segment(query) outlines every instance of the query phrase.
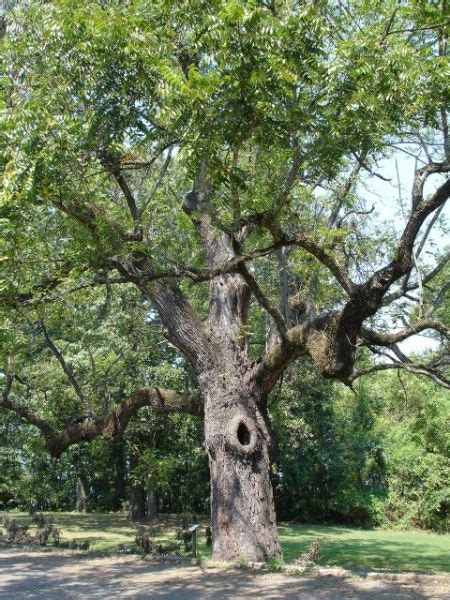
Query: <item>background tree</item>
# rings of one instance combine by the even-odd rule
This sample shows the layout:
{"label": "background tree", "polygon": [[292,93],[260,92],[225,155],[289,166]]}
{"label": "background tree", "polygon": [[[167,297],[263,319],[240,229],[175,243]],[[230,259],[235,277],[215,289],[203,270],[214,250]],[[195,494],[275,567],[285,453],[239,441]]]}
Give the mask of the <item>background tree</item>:
{"label": "background tree", "polygon": [[[69,292],[72,288],[127,283],[140,291],[168,341],[190,363],[199,391],[185,395],[157,387],[134,392],[104,416],[67,428],[57,436],[47,428],[47,446],[56,454],[72,443],[108,432],[114,438],[144,403],[163,411],[178,409],[204,415],[206,447],[210,463],[213,548],[216,558],[232,559],[243,554],[258,561],[279,553],[270,474],[271,430],[267,410],[268,395],[289,365],[307,355],[325,377],[352,383],[360,374],[392,367],[430,376],[448,388],[445,359],[436,356],[427,364],[415,364],[396,345],[409,336],[431,328],[446,341],[449,328],[434,317],[445,290],[432,287],[433,277],[442,270],[448,257],[422,265],[420,253],[450,193],[448,125],[448,65],[445,34],[445,4],[384,1],[375,6],[361,0],[343,3],[281,1],[274,3],[226,1],[101,3],[31,2],[13,13],[3,40],[5,63],[4,210],[5,303],[17,306]],[[419,159],[402,225],[394,237],[378,232],[357,182],[377,170],[376,161],[395,147],[412,148]],[[15,373],[9,368],[2,404],[45,430],[45,422],[10,396]],[[393,333],[390,308],[413,292],[414,303],[401,308],[406,325]],[[367,365],[365,347],[378,355],[388,348],[396,363]],[[266,349],[260,348],[261,329],[270,324]],[[365,360],[361,369],[355,366],[361,353]]]}
{"label": "background tree", "polygon": [[377,523],[377,502],[382,505],[389,486],[389,474],[386,466],[381,432],[376,428],[380,407],[371,396],[358,389],[357,395],[349,394],[331,382],[324,381],[308,362],[302,362],[289,371],[270,410],[278,444],[274,481],[277,512],[280,518],[316,522],[336,522],[369,525]]}
{"label": "background tree", "polygon": [[[49,460],[42,457],[42,442],[21,426],[13,436],[26,454],[16,460],[27,464],[26,471],[36,473],[29,481],[29,502],[40,506],[75,507],[76,477],[81,477],[91,504],[99,508],[120,508],[126,497],[126,485],[139,461],[140,452],[135,449],[133,434],[139,426],[140,436],[148,441],[155,439],[159,429],[169,436],[169,427],[162,418],[159,422],[154,413],[161,409],[153,394],[147,398],[143,390],[139,391],[144,397],[137,407],[154,406],[154,410],[141,411],[140,418],[125,441],[121,439],[124,428],[137,409],[131,403],[131,413],[126,407],[136,378],[143,382],[148,379],[163,385],[188,385],[189,375],[175,357],[173,350],[162,346],[157,334],[153,344],[147,345],[155,330],[140,303],[140,296],[118,286],[105,295],[98,289],[79,290],[63,300],[16,310],[2,322],[4,336],[8,341],[2,349],[12,393],[3,404],[38,427],[43,435],[47,450],[56,458],[72,444],[101,435],[114,442],[108,451],[103,444],[92,450],[75,446],[69,455],[62,466],[59,473],[48,474],[51,493],[42,488],[43,471],[51,468]],[[19,425],[17,420],[5,420],[5,435]],[[125,305],[128,309],[118,328],[117,317]],[[122,406],[118,422],[112,408]],[[70,485],[72,504],[67,504],[67,485]],[[180,445],[188,443],[179,431],[178,438]],[[61,476],[68,481],[58,486],[55,480]],[[102,472],[107,475],[103,484],[99,479]],[[115,490],[105,489],[114,480]],[[17,498],[21,502],[21,493],[10,495]]]}

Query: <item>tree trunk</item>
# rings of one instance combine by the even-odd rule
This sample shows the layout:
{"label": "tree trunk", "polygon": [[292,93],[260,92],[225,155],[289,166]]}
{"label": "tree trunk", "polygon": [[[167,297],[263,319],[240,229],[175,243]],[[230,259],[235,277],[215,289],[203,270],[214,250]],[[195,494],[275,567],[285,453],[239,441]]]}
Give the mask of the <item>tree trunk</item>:
{"label": "tree trunk", "polygon": [[154,488],[149,488],[147,492],[146,503],[146,516],[148,520],[152,520],[158,517],[158,510],[157,497],[156,492]]}
{"label": "tree trunk", "polygon": [[[128,519],[132,521],[142,520],[145,516],[145,498],[144,489],[142,485],[138,483],[134,483],[130,488],[129,501],[129,506]],[[131,454],[130,461],[130,474],[132,475],[133,470],[138,466],[138,458]]]}
{"label": "tree trunk", "polygon": [[76,512],[85,512],[86,508],[86,496],[84,488],[82,481],[79,476],[76,481]]}
{"label": "tree trunk", "polygon": [[114,487],[113,510],[120,510],[122,506],[122,502],[126,499],[126,488],[124,447],[123,440],[113,444],[113,450],[115,461],[115,476]]}
{"label": "tree trunk", "polygon": [[135,521],[144,519],[145,513],[145,507],[144,490],[142,486],[138,484],[132,486],[130,492],[130,501],[128,517],[130,521]]}
{"label": "tree trunk", "polygon": [[210,465],[211,481],[211,518],[214,558],[221,560],[234,560],[242,557],[259,562],[281,553],[277,531],[272,488],[270,478],[270,452],[271,438],[264,418],[258,406],[259,396],[257,390],[248,389],[242,377],[233,377],[227,372],[214,382],[209,378],[205,385],[205,436]]}

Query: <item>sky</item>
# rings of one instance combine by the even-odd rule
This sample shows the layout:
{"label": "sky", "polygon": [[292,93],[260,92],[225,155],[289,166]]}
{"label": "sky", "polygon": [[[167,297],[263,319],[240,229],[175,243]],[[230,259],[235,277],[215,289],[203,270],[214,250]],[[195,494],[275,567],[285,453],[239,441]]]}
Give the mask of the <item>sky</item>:
{"label": "sky", "polygon": [[[366,189],[360,191],[367,200],[368,207],[375,205],[373,221],[379,223],[384,221],[391,231],[396,233],[397,240],[404,226],[410,206],[411,191],[415,167],[415,159],[401,151],[395,151],[391,158],[380,160],[377,172],[391,181],[385,181],[375,177],[367,178],[365,182]],[[440,225],[450,222],[450,206],[448,202],[427,241],[421,256],[421,261],[429,264],[431,268],[437,264],[433,256],[436,249],[441,251],[446,247],[450,246],[450,237]],[[431,337],[429,331],[411,337],[400,344],[401,348],[407,355],[436,349],[439,343]],[[431,176],[425,187],[425,198],[433,192],[439,182],[438,176]],[[401,193],[405,210],[400,209],[398,182],[399,178],[401,183]],[[421,232],[425,231],[427,222],[433,217],[431,216],[422,227]],[[405,325],[397,327],[393,322],[393,331],[400,329]]]}

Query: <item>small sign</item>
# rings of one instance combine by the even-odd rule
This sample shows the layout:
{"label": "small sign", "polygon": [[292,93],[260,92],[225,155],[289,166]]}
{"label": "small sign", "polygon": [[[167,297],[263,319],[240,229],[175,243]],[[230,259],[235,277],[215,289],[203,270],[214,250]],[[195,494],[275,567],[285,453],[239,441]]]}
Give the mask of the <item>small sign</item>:
{"label": "small sign", "polygon": [[192,534],[192,553],[195,558],[197,554],[197,529],[201,526],[198,524],[194,524],[189,527],[188,531]]}

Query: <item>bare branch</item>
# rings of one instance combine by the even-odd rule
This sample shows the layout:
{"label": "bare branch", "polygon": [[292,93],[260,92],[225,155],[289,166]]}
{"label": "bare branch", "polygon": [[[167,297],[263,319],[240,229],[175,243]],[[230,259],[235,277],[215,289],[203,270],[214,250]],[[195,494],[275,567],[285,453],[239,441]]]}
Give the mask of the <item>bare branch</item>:
{"label": "bare branch", "polygon": [[449,129],[446,108],[441,108],[441,114],[442,126],[444,145],[444,150],[446,161],[450,163],[450,146]]}
{"label": "bare branch", "polygon": [[[419,286],[418,282],[409,284],[405,287],[402,286],[393,292],[385,296],[383,301],[383,305],[388,305],[400,298],[407,295],[408,292],[417,289]],[[425,286],[437,276],[442,270],[450,260],[450,252],[448,252],[433,270],[426,275],[422,277],[422,284]]]}
{"label": "bare branch", "polygon": [[162,166],[158,177],[155,183],[147,200],[139,211],[139,218],[141,218],[144,213],[161,185],[164,179],[171,161],[172,153],[172,147],[170,147],[166,158]]}
{"label": "bare branch", "polygon": [[371,214],[374,210],[376,205],[372,205],[371,209],[365,210],[357,210],[353,209],[346,212],[336,223],[336,227],[339,228],[341,227],[345,219],[346,219],[353,214],[356,215],[366,215]]}
{"label": "bare branch", "polygon": [[356,154],[352,154],[356,159],[361,167],[371,175],[378,178],[379,179],[386,182],[390,182],[392,180],[391,179],[383,176],[379,173],[375,172],[365,161],[365,155],[359,158]]}
{"label": "bare branch", "polygon": [[431,232],[435,224],[439,218],[446,204],[442,204],[438,210],[435,213],[429,223],[421,239],[418,247],[415,253],[417,259],[420,255]]}
{"label": "bare branch", "polygon": [[396,30],[393,30],[388,33],[388,35],[400,34],[401,33],[415,33],[417,32],[430,30],[443,28],[450,24],[450,21],[443,21],[442,23],[434,25],[430,25],[421,27],[413,28],[408,28]]}
{"label": "bare branch", "polygon": [[419,131],[417,131],[417,136],[423,149],[429,163],[433,162],[429,149],[423,137]]}
{"label": "bare branch", "polygon": [[423,317],[424,309],[424,305],[423,282],[422,275],[418,265],[416,256],[414,250],[413,250],[412,254],[412,258],[415,269],[417,274],[417,278],[419,295],[419,315],[421,319]]}
{"label": "bare branch", "polygon": [[365,343],[375,344],[381,346],[391,346],[404,340],[412,336],[428,329],[435,330],[445,337],[450,337],[450,329],[444,324],[439,321],[431,319],[423,319],[418,321],[414,324],[398,332],[389,334],[387,333],[379,332],[363,327],[361,330],[361,335]]}
{"label": "bare branch", "polygon": [[355,372],[349,379],[350,384],[358,378],[362,376],[376,372],[396,369],[397,370],[405,370],[416,375],[423,375],[434,380],[437,384],[446,389],[450,389],[450,381],[443,376],[429,368],[427,365],[398,362],[394,362],[392,363],[382,363],[361,369]]}
{"label": "bare branch", "polygon": [[357,157],[357,161],[352,170],[349,177],[347,179],[342,185],[337,197],[334,207],[332,209],[328,220],[330,225],[334,225],[339,215],[339,213],[348,195],[354,186],[362,166],[361,160]]}
{"label": "bare branch", "polygon": [[450,282],[446,282],[442,287],[435,299],[432,303],[426,314],[426,318],[430,318],[436,310],[441,306],[445,299],[447,295],[448,290],[450,290]]}
{"label": "bare branch", "polygon": [[271,316],[274,321],[281,339],[285,343],[287,343],[287,339],[286,324],[282,314],[276,306],[273,306],[267,298],[254,277],[248,270],[245,264],[241,264],[238,271],[242,276],[259,303],[266,311]]}
{"label": "bare branch", "polygon": [[440,173],[445,173],[450,171],[450,164],[446,163],[435,163],[431,162],[416,171],[413,183],[412,194],[412,204],[413,208],[423,201],[423,191],[425,183],[430,175]]}

